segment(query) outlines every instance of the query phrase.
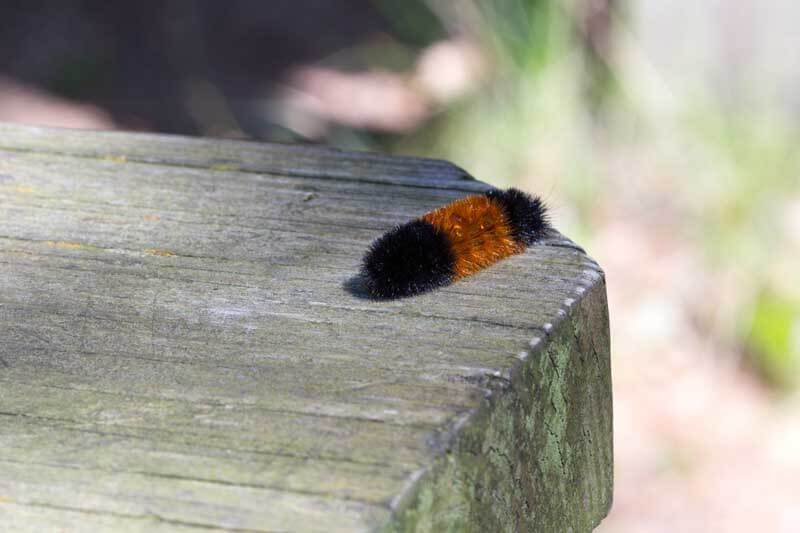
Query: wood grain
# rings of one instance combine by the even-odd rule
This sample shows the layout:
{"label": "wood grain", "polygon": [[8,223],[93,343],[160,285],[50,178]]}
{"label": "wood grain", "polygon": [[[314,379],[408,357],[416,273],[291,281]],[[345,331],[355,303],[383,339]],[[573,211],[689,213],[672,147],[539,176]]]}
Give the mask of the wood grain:
{"label": "wood grain", "polygon": [[446,162],[315,148],[137,134],[81,132],[0,125],[0,424],[0,525],[18,531],[69,530],[120,531],[566,531],[589,531],[610,507],[612,483],[611,412],[608,323],[603,272],[581,249],[555,232],[542,244],[443,290],[409,299],[378,303],[365,298],[354,275],[368,244],[387,229],[449,201],[488,187]]}

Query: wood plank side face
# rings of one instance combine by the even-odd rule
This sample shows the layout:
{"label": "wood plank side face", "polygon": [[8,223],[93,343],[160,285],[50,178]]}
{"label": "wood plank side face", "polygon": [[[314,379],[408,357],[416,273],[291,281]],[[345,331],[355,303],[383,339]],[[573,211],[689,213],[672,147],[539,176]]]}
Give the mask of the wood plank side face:
{"label": "wood plank side face", "polygon": [[368,244],[386,230],[443,203],[486,187],[445,162],[348,153],[325,149],[150,136],[59,131],[0,125],[0,450],[0,525],[19,530],[84,527],[100,530],[162,530],[329,531],[548,530],[567,509],[573,531],[588,530],[604,516],[611,499],[611,432],[607,321],[603,275],[594,261],[560,235],[451,287],[415,298],[388,302],[369,301],[351,287]]}
{"label": "wood plank side face", "polygon": [[541,350],[523,360],[511,380],[463,430],[448,453],[436,459],[435,465],[420,482],[416,492],[399,509],[396,518],[384,531],[542,531],[592,531],[609,511],[612,499],[613,475],[612,420],[608,320],[604,283],[599,283],[588,292],[542,344]]}

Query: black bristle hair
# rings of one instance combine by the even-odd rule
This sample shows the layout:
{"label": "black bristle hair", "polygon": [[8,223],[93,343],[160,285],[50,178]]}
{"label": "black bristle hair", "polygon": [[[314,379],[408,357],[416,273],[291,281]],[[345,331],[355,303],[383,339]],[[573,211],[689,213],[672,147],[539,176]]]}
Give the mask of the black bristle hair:
{"label": "black bristle hair", "polygon": [[550,227],[546,207],[539,197],[534,197],[516,188],[510,188],[506,190],[494,189],[486,192],[485,195],[501,204],[511,226],[513,237],[518,241],[528,246],[542,238]]}
{"label": "black bristle hair", "polygon": [[446,285],[452,280],[454,259],[448,238],[433,227],[430,223],[420,220],[415,221],[396,227],[375,241],[364,257],[362,274],[367,289],[372,296],[378,298],[394,298],[408,296]]}

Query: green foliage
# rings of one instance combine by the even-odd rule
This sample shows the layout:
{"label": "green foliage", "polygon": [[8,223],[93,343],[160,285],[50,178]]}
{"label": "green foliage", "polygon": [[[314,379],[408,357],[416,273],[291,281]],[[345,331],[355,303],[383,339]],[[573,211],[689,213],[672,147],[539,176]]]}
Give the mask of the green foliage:
{"label": "green foliage", "polygon": [[99,56],[93,57],[86,57],[64,58],[59,64],[59,68],[53,72],[52,78],[47,87],[55,93],[68,98],[79,98],[94,90],[106,81],[111,63],[110,58]]}
{"label": "green foliage", "polygon": [[757,114],[740,110],[727,110],[714,105],[693,108],[686,120],[685,133],[694,137],[702,150],[711,170],[697,180],[685,182],[689,186],[684,193],[702,219],[698,221],[704,229],[702,244],[711,255],[712,260],[722,265],[732,261],[744,261],[752,266],[754,279],[764,275],[764,270],[775,257],[770,253],[781,236],[779,225],[780,207],[789,192],[796,191],[800,181],[800,153],[796,148],[800,142],[800,133],[781,117]]}
{"label": "green foliage", "polygon": [[571,37],[569,29],[570,23],[563,11],[562,3],[549,0],[496,0],[476,3],[484,18],[484,26],[479,30],[493,42],[498,59],[505,60],[506,66],[518,69],[523,72],[532,73],[540,70],[552,61],[553,54],[564,49]]}
{"label": "green foliage", "polygon": [[442,22],[433,12],[425,1],[417,0],[405,0],[400,3],[389,0],[372,0],[372,4],[377,10],[385,15],[385,20],[391,27],[393,35],[405,43],[413,45],[422,46],[445,36],[445,32]]}
{"label": "green foliage", "polygon": [[800,303],[794,302],[771,291],[762,291],[755,302],[747,342],[750,352],[750,362],[760,374],[771,384],[785,388],[796,385],[800,376]]}

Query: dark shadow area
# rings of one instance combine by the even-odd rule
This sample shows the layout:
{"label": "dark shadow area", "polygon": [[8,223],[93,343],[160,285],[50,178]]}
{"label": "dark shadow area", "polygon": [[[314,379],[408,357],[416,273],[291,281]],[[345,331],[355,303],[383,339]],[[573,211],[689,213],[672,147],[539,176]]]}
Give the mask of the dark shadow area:
{"label": "dark shadow area", "polygon": [[106,110],[120,129],[141,129],[203,136],[237,129],[241,135],[267,139],[275,128],[252,112],[292,66],[315,62],[388,30],[389,25],[370,0],[269,0],[194,1],[188,0],[130,2],[91,0],[75,0],[59,2],[36,2],[2,3],[0,9],[0,76],[60,97],[93,104]]}
{"label": "dark shadow area", "polygon": [[359,299],[377,301],[381,301],[382,299],[373,297],[368,292],[364,278],[362,274],[358,274],[346,280],[342,285],[343,289],[351,295]]}

